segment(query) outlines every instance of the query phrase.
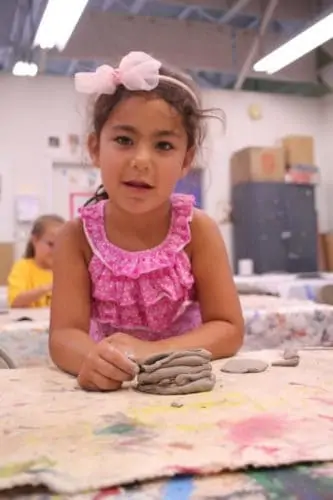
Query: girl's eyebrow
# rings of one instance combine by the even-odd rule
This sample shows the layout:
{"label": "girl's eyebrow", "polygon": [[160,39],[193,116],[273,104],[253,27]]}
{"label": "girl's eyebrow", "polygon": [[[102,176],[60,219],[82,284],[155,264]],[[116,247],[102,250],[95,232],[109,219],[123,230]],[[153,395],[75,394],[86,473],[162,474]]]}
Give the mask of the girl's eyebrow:
{"label": "girl's eyebrow", "polygon": [[[122,124],[112,125],[112,129],[115,131],[123,132],[127,132],[135,134],[139,134],[139,131],[134,127],[130,125]],[[177,129],[172,129],[174,130],[156,130],[153,135],[157,137],[180,137],[180,135]]]}
{"label": "girl's eyebrow", "polygon": [[158,137],[164,136],[175,137],[180,137],[180,135],[177,129],[172,129],[174,130],[161,130],[157,131],[155,135]]}
{"label": "girl's eyebrow", "polygon": [[119,124],[117,125],[113,125],[112,128],[113,130],[118,131],[134,133],[137,133],[137,131],[134,126],[128,125]]}

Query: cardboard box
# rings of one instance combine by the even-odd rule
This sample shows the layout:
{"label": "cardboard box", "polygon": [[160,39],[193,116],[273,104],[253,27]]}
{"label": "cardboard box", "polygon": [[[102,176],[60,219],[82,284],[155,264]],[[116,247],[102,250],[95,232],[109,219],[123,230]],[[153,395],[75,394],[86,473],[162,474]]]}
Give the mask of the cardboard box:
{"label": "cardboard box", "polygon": [[282,148],[274,148],[250,147],[235,152],[231,157],[230,170],[231,183],[234,185],[242,182],[259,181],[265,182],[269,181],[274,182],[283,182],[285,173],[283,152]]}
{"label": "cardboard box", "polygon": [[333,271],[333,233],[328,233],[324,234],[324,254],[326,262],[326,266],[328,271]]}
{"label": "cardboard box", "polygon": [[0,243],[0,286],[7,286],[7,281],[8,275],[14,262],[14,243]]}
{"label": "cardboard box", "polygon": [[326,242],[326,236],[328,236],[324,233],[320,234],[318,234],[318,267],[319,271],[327,271],[328,269],[327,255]]}
{"label": "cardboard box", "polygon": [[282,139],[282,144],[284,152],[285,159],[285,163],[287,166],[300,165],[315,165],[314,152],[314,141],[313,137],[309,136],[287,136]]}

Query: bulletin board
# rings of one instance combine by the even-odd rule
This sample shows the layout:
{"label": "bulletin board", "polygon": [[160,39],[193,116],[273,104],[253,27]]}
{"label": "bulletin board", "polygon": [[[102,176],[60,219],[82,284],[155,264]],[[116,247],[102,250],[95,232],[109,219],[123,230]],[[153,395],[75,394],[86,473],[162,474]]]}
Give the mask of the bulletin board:
{"label": "bulletin board", "polygon": [[197,168],[190,171],[187,176],[179,181],[176,186],[175,191],[177,193],[190,194],[195,197],[195,205],[199,208],[203,208],[203,192],[202,194],[203,189],[202,184],[203,186],[203,172],[201,168]]}
{"label": "bulletin board", "polygon": [[87,200],[93,196],[94,192],[72,192],[69,196],[69,209],[70,219],[73,219],[79,216],[79,210],[87,201]]}

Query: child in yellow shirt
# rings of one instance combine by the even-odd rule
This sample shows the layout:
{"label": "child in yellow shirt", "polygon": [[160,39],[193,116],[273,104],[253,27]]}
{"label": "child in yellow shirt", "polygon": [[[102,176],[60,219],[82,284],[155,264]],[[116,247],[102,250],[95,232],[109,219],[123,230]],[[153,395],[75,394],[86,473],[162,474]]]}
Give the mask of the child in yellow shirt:
{"label": "child in yellow shirt", "polygon": [[39,217],[34,223],[25,252],[24,257],[14,264],[8,278],[8,298],[9,306],[13,308],[48,307],[50,306],[52,288],[52,279],[53,249],[56,236],[59,230],[65,222],[63,218],[57,215],[52,214]]}

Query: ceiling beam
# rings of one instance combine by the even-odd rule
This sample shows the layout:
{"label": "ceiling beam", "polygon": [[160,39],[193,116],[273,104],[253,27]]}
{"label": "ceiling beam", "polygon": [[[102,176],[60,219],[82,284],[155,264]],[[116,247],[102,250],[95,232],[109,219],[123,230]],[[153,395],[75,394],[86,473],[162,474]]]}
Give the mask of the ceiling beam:
{"label": "ceiling beam", "polygon": [[[274,18],[280,21],[300,20],[310,20],[316,15],[317,9],[317,0],[281,0],[280,4],[276,10]],[[162,0],[164,4],[174,5],[191,6],[207,9],[225,10],[225,3],[221,0]],[[267,1],[257,0],[251,0],[244,7],[240,13],[256,17],[261,17]]]}
{"label": "ceiling beam", "polygon": [[251,0],[237,0],[229,9],[226,13],[222,15],[220,19],[217,21],[221,24],[226,24],[230,22],[238,13],[243,11],[243,10],[246,6]]}
{"label": "ceiling beam", "polygon": [[250,48],[247,56],[242,66],[234,86],[235,90],[240,90],[242,87],[247,75],[248,74],[253,63],[259,48],[260,43],[265,33],[280,0],[269,0],[262,18],[259,28],[258,32],[255,37]]}
{"label": "ceiling beam", "polygon": [[[156,57],[188,70],[198,70],[220,72],[231,74],[238,74],[251,46],[256,38],[256,33],[251,30],[237,30],[235,46],[233,50],[232,27],[215,25],[206,22],[184,21],[162,18],[150,18],[142,16],[117,15],[111,12],[86,11],[83,15],[68,44],[64,51],[60,53],[52,51],[51,56],[88,60],[107,61],[113,64],[117,63],[120,57],[132,50],[141,50],[152,54]],[[316,81],[315,59],[313,54],[309,54],[296,64],[290,66],[276,75],[267,78],[309,82]],[[285,41],[281,34],[267,33],[261,38],[260,51],[267,53]],[[258,76],[250,71],[248,76]]]}
{"label": "ceiling beam", "polygon": [[30,2],[28,2],[29,6],[21,36],[21,45],[23,49],[27,52],[31,52],[32,43],[40,21],[45,5],[43,0],[33,0]]}

